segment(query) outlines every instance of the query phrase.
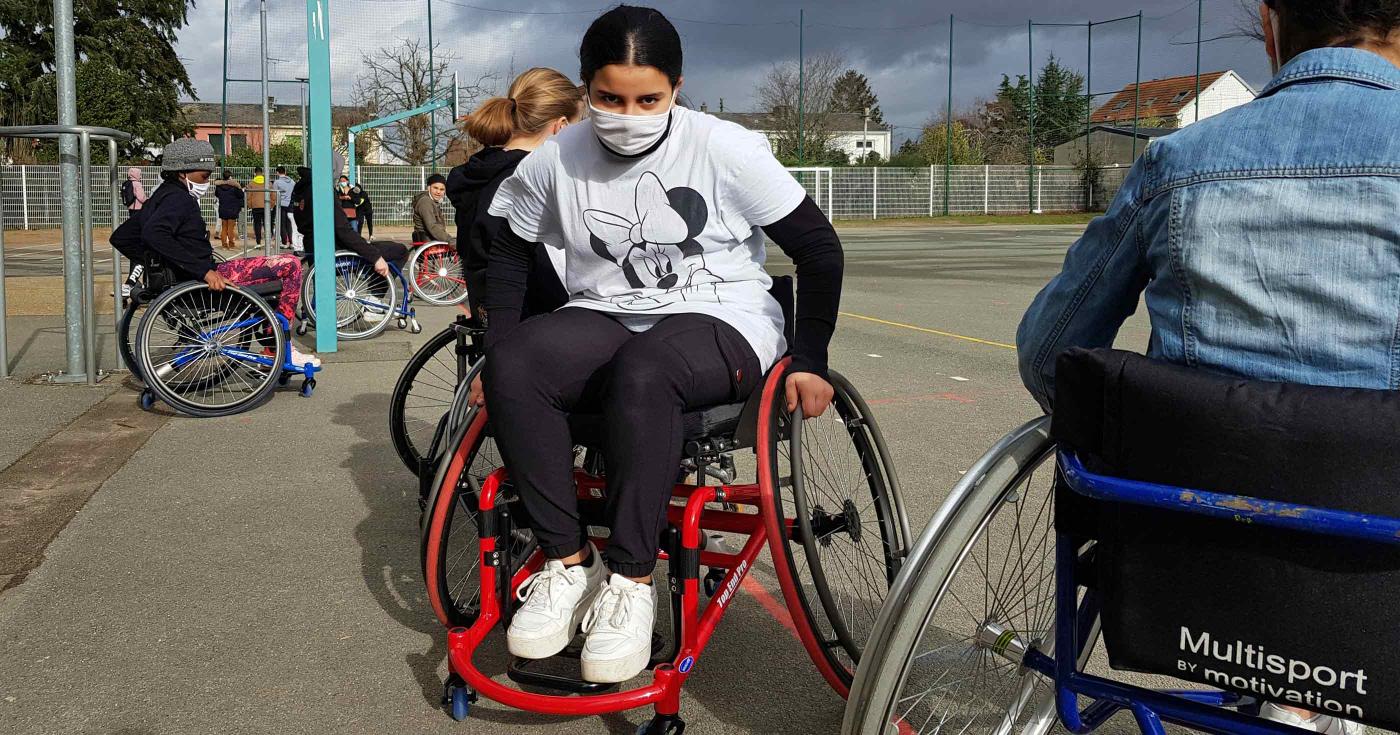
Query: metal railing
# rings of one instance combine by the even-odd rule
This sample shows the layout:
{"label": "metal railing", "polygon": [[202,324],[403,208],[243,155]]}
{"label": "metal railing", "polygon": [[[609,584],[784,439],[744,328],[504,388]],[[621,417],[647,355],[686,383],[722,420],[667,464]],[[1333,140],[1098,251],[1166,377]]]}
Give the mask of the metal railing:
{"label": "metal railing", "polygon": [[[65,237],[64,270],[65,315],[68,363],[66,372],[61,372],[50,378],[54,382],[85,382],[91,386],[97,382],[95,294],[92,233],[93,225],[93,188],[91,164],[91,143],[94,139],[107,142],[109,161],[109,192],[110,222],[115,226],[118,221],[117,142],[131,140],[131,134],[109,128],[89,126],[36,125],[0,127],[0,138],[60,139],[66,136],[76,136],[79,142],[80,190],[64,197],[64,206],[81,206],[81,225],[77,234],[77,253],[69,252],[70,237]],[[8,346],[8,314],[5,303],[3,234],[4,227],[3,207],[0,207],[0,378],[10,377]],[[113,248],[114,331],[121,314],[121,279],[120,256]]]}

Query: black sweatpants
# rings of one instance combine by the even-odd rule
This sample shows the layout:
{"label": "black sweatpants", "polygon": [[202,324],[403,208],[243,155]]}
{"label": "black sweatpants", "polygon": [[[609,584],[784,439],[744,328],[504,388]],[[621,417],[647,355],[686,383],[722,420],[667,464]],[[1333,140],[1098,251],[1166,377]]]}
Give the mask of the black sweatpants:
{"label": "black sweatpants", "polygon": [[609,570],[630,577],[648,576],[653,570],[667,506],[682,457],[682,412],[745,399],[762,378],[757,356],[739,331],[716,318],[695,314],[673,314],[645,332],[633,333],[606,314],[582,308],[564,308],[524,321],[489,348],[483,382],[496,441],[527,510],[544,553],[551,558],[564,558],[582,549],[586,540],[572,480],[572,440],[567,422],[568,413],[600,413],[604,418],[603,450],[608,486],[606,516],[611,532],[606,558]]}

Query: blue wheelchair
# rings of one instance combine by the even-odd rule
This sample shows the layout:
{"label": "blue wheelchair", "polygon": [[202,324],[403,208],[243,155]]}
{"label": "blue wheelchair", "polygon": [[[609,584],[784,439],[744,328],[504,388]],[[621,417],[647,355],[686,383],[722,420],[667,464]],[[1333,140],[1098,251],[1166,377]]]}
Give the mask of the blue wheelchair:
{"label": "blue wheelchair", "polygon": [[215,293],[202,281],[181,281],[171,269],[152,256],[134,267],[124,290],[125,307],[119,326],[119,346],[124,362],[143,387],[139,404],[149,411],[158,400],[192,417],[228,416],[251,409],[266,400],[278,386],[285,386],[293,376],[302,376],[301,395],[308,398],[314,390],[320,366],[292,364],[288,320],[273,307],[283,288],[280,280],[249,287],[230,285]]}
{"label": "blue wheelchair", "polygon": [[[1070,350],[1057,363],[1055,416],[1033,420],[1006,436],[968,470],[914,547],[876,621],[851,690],[843,726],[845,735],[917,733],[1045,733],[1058,727],[1080,735],[1095,731],[1125,710],[1142,733],[1162,735],[1170,723],[1205,732],[1286,735],[1308,730],[1256,716],[1262,705],[1289,706],[1352,723],[1400,730],[1400,667],[1390,662],[1400,643],[1400,494],[1390,482],[1400,473],[1400,393],[1234,380],[1113,350]],[[1174,678],[1182,688],[1150,689],[1107,676],[1110,669]]]}
{"label": "blue wheelchair", "polygon": [[[392,318],[399,329],[406,329],[415,335],[422,331],[412,304],[412,288],[396,263],[389,262],[390,277],[381,276],[370,262],[351,251],[336,251],[334,255],[336,326],[337,337],[349,341],[368,339],[383,333]],[[304,273],[297,331],[300,336],[316,326],[314,271],[308,259]]]}

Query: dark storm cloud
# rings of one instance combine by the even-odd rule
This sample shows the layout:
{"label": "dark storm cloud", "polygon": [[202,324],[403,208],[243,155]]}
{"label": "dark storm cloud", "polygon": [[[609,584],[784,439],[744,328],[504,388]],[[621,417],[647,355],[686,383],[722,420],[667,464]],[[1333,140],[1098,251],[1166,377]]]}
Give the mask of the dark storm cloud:
{"label": "dark storm cloud", "polygon": [[[679,27],[685,45],[687,97],[716,108],[722,98],[727,110],[753,109],[755,86],[772,65],[798,58],[798,9],[805,10],[805,53],[837,52],[870,78],[888,122],[901,126],[896,137],[904,137],[945,108],[947,91],[949,14],[957,15],[953,44],[954,103],[960,110],[992,95],[1003,74],[1025,74],[1029,63],[1025,21],[1077,23],[1143,13],[1142,79],[1185,74],[1195,71],[1196,3],[1192,0],[1163,0],[1133,4],[1109,0],[1022,0],[935,2],[924,0],[652,0]],[[483,76],[487,86],[503,87],[510,74],[535,65],[553,66],[572,76],[577,74],[577,45],[586,26],[605,6],[595,0],[433,0],[434,40],[444,48],[465,84]],[[408,37],[427,37],[425,0],[339,0],[333,6],[335,87],[338,97],[349,93],[359,53]],[[210,0],[199,4],[179,42],[203,99],[218,99],[222,6]],[[1137,65],[1137,23],[1129,21],[1094,28],[1092,73],[1094,92],[1107,93],[1132,83]],[[1267,79],[1263,50],[1251,41],[1228,37],[1203,45],[1203,70],[1233,68],[1258,87]],[[272,24],[274,56],[291,59],[277,67],[290,75],[304,66],[304,17],[299,0],[283,0]],[[1035,28],[1035,63],[1038,68],[1052,53],[1080,73],[1086,70],[1088,33],[1085,28]],[[250,76],[256,76],[256,1],[234,0],[235,33],[230,45]],[[1238,22],[1237,0],[1204,0],[1206,40],[1228,34]],[[490,12],[483,8],[507,9],[524,12]]]}

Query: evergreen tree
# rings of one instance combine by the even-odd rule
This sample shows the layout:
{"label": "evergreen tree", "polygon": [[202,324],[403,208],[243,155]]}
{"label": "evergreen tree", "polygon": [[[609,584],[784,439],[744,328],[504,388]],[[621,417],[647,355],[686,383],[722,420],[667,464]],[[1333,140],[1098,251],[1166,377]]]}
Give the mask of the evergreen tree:
{"label": "evergreen tree", "polygon": [[[1084,93],[1084,76],[1067,68],[1052,56],[1041,70],[1034,89],[1034,114],[1036,163],[1042,163],[1051,159],[1054,147],[1077,137],[1084,131],[1091,104]],[[1028,162],[1030,146],[1031,98],[1032,89],[1026,75],[1018,75],[1013,83],[1009,76],[1003,75],[996,97],[983,105],[977,114],[975,133],[990,162],[996,164],[1023,164]]]}
{"label": "evergreen tree", "polygon": [[[135,134],[137,138],[124,152],[129,156],[139,151],[147,142],[158,143],[188,131],[178,106],[181,96],[194,97],[194,88],[174,48],[177,31],[184,26],[193,0],[74,0],[74,38],[77,55],[76,82],[78,123],[111,127]],[[3,124],[51,124],[57,122],[55,59],[52,3],[33,0],[0,0],[0,113]]]}
{"label": "evergreen tree", "polygon": [[870,120],[872,127],[882,127],[884,123],[877,96],[872,89],[866,76],[852,69],[848,69],[836,79],[833,86],[831,107],[832,111],[853,113],[859,115],[869,108],[871,116]]}

